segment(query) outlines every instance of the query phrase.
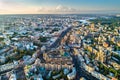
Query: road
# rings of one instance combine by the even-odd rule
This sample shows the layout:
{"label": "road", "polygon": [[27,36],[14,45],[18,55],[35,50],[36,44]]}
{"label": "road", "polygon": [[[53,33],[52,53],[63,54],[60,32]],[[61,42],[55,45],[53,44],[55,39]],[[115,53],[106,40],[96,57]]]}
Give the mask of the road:
{"label": "road", "polygon": [[98,79],[94,77],[89,73],[82,68],[80,67],[80,63],[78,63],[76,56],[72,55],[71,55],[73,60],[74,66],[75,67],[77,71],[77,75],[75,80],[79,80],[81,78],[79,77],[84,77],[88,80],[98,80]]}
{"label": "road", "polygon": [[[89,73],[80,67],[80,65],[77,61],[77,59],[74,55],[70,55],[72,56],[74,65],[77,70],[77,76],[75,80],[79,80],[81,78],[79,77],[84,77],[88,80],[98,80],[98,79],[94,77]],[[71,27],[69,28],[62,33],[61,33],[60,37],[56,40],[54,44],[49,47],[49,49],[52,48],[57,48],[58,47],[60,43],[62,38],[73,28]]]}
{"label": "road", "polygon": [[62,39],[72,28],[73,27],[69,27],[69,28],[62,32],[58,39],[48,48],[57,48],[59,45]]}

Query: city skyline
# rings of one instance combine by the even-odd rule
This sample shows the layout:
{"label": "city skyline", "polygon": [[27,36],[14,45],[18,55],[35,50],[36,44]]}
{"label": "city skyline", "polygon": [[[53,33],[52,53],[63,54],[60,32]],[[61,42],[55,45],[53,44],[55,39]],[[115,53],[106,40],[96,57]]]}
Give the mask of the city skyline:
{"label": "city skyline", "polygon": [[85,0],[73,0],[75,1],[71,0],[33,0],[35,1],[31,0],[8,0],[10,1],[6,0],[0,0],[0,14],[77,14],[92,13],[107,14],[120,13],[120,2],[119,0],[115,1],[111,0],[105,0],[107,1],[102,0],[96,1],[98,0],[89,0],[91,1]]}

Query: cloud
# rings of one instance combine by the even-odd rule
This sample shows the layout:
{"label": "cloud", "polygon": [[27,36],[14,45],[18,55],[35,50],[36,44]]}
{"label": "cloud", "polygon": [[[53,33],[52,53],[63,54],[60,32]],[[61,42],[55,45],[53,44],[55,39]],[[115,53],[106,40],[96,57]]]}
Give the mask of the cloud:
{"label": "cloud", "polygon": [[56,13],[69,13],[78,12],[80,11],[74,8],[60,5],[59,5],[55,7],[48,7],[50,8],[46,7],[41,7],[36,10],[39,12],[43,12]]}
{"label": "cloud", "polygon": [[3,8],[6,7],[16,7],[21,5],[23,4],[13,0],[0,0],[0,6],[3,6]]}
{"label": "cloud", "polygon": [[39,8],[35,10],[38,12],[47,12],[47,9],[43,7],[39,7]]}
{"label": "cloud", "polygon": [[0,14],[23,14],[36,12],[35,11],[36,8],[32,6],[29,6],[22,2],[18,2],[17,0],[0,0],[0,11],[1,9]]}
{"label": "cloud", "polygon": [[16,11],[24,9],[24,7],[23,3],[20,3],[16,1],[12,0],[0,0],[0,9],[4,10],[1,12],[11,12],[9,13]]}
{"label": "cloud", "polygon": [[69,12],[78,11],[78,10],[73,8],[60,5],[58,5],[55,10],[55,11],[60,12]]}

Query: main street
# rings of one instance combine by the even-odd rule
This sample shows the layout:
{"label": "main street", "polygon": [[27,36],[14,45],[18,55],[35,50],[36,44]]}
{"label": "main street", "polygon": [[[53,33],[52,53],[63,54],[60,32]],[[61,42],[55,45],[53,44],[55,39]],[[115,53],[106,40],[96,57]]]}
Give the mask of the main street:
{"label": "main street", "polygon": [[[85,77],[87,80],[99,80],[97,78],[94,77],[89,73],[88,72],[81,68],[80,63],[78,63],[76,56],[74,56],[73,54],[71,55],[73,60],[74,67],[77,69],[77,75],[75,80],[79,80],[80,79],[80,77]],[[71,31],[72,27],[69,28],[62,33],[61,34],[58,39],[55,42],[53,45],[51,45],[49,48],[57,48],[59,46],[62,39],[68,32]],[[72,52],[73,53],[73,52]]]}
{"label": "main street", "polygon": [[76,80],[79,80],[81,78],[79,77],[84,77],[88,80],[98,80],[98,79],[94,77],[89,73],[83,69],[80,65],[80,63],[78,63],[77,58],[76,56],[72,54],[72,56],[71,54],[73,61],[75,69],[76,67],[77,73]]}
{"label": "main street", "polygon": [[70,31],[71,31],[72,27],[70,27],[68,28],[60,34],[59,38],[48,48],[57,48],[59,45],[63,37]]}

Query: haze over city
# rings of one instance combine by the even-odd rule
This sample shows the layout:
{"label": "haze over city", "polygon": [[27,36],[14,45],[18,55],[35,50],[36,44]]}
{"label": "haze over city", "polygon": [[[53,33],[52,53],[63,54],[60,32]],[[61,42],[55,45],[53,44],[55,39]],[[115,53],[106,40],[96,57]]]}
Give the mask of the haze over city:
{"label": "haze over city", "polygon": [[86,13],[84,14],[92,13],[107,14],[120,13],[120,0],[0,0],[0,14],[81,14]]}

